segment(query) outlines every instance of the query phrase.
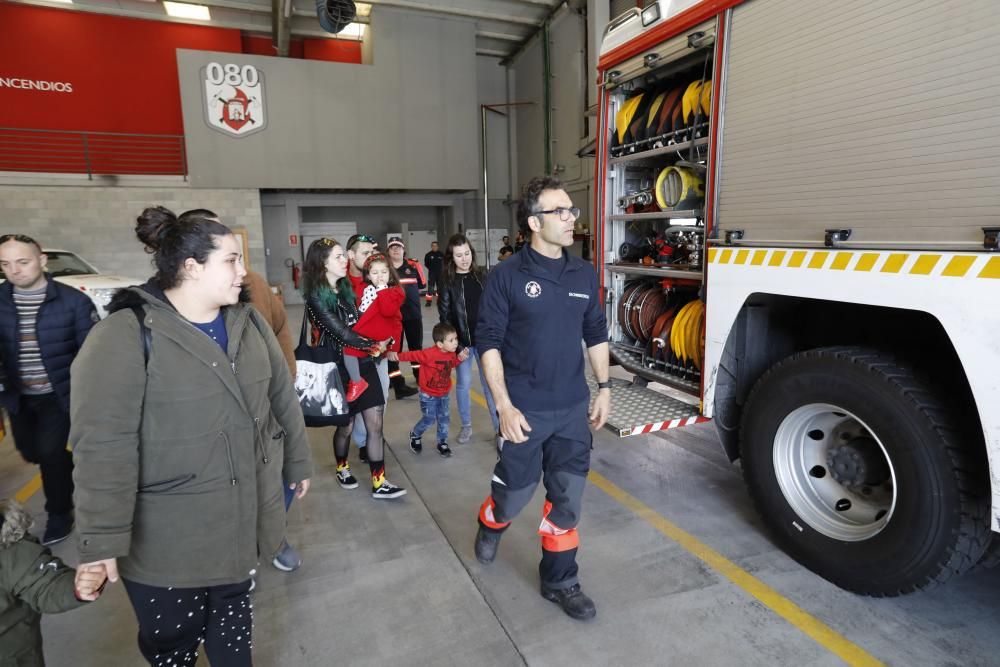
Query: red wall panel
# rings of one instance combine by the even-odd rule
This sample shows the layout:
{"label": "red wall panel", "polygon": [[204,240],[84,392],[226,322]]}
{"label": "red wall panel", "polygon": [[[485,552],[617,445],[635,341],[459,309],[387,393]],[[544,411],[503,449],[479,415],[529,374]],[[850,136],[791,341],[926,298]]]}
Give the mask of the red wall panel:
{"label": "red wall panel", "polygon": [[[244,34],[242,38],[243,53],[257,55],[275,57],[275,51],[272,38],[268,37],[249,35]],[[289,46],[289,58],[303,59],[303,44],[301,39],[291,39]]]}
{"label": "red wall panel", "polygon": [[0,78],[71,83],[72,93],[11,88],[0,82],[0,127],[8,127],[169,134],[183,134],[175,51],[181,48],[240,53],[242,49],[240,31],[234,30],[109,16],[78,11],[24,6],[0,2],[0,25],[4,36],[0,40]]}
{"label": "red wall panel", "polygon": [[362,64],[362,53],[361,42],[341,39],[304,39],[304,54],[306,59],[359,64]]}

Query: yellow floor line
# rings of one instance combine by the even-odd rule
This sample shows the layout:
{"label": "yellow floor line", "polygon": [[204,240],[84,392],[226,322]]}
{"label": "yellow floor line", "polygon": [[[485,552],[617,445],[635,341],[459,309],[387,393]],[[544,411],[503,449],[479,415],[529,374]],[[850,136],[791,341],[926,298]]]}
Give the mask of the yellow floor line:
{"label": "yellow floor line", "polygon": [[23,504],[35,494],[41,487],[41,479],[40,474],[35,474],[30,481],[17,491],[14,497],[18,503]]}
{"label": "yellow floor line", "polygon": [[[588,479],[592,484],[652,526],[657,530],[762,603],[789,623],[850,665],[865,666],[885,665],[870,654],[728,559],[689,533],[680,528],[634,497],[591,469]],[[471,391],[472,398],[478,404],[486,408],[486,402],[481,394]]]}

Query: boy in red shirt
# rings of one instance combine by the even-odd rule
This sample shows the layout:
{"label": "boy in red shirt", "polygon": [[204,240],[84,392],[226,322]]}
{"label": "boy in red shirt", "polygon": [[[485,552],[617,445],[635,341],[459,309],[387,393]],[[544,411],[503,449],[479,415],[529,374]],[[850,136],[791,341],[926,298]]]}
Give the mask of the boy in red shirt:
{"label": "boy in red shirt", "polygon": [[452,370],[468,357],[468,349],[457,355],[458,342],[456,330],[449,323],[439,323],[431,330],[435,346],[423,350],[389,353],[390,361],[394,356],[403,361],[418,362],[421,366],[421,372],[419,376],[419,394],[422,417],[410,432],[410,449],[418,455],[422,450],[421,435],[437,421],[438,451],[442,457],[451,457],[451,451],[447,443],[450,418],[450,396]]}

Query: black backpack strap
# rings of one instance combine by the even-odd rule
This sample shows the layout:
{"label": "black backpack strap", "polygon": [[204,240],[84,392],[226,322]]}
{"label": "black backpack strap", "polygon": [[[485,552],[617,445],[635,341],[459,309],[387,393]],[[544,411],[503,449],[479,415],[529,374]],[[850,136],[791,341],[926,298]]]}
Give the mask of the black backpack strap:
{"label": "black backpack strap", "polygon": [[151,347],[151,332],[144,322],[145,313],[142,306],[137,305],[130,308],[136,318],[139,325],[143,345],[144,365],[148,366]]}

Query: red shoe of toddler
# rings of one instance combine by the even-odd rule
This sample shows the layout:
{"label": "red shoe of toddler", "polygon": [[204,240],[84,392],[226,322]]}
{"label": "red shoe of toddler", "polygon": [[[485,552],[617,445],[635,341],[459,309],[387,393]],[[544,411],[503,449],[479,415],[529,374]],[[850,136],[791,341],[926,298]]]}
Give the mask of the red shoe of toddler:
{"label": "red shoe of toddler", "polygon": [[348,402],[353,402],[361,396],[369,386],[368,382],[363,379],[349,382],[346,394],[346,398]]}

